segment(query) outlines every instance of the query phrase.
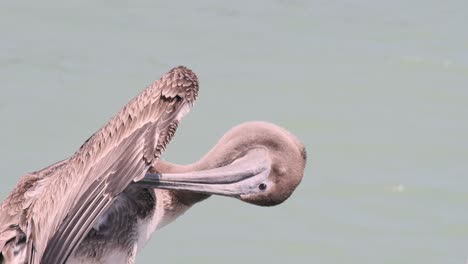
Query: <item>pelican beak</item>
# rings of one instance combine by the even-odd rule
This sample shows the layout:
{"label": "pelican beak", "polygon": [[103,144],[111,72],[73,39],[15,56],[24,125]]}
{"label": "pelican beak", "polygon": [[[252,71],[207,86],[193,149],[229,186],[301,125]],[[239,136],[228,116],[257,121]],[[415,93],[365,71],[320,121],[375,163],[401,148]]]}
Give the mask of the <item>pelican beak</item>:
{"label": "pelican beak", "polygon": [[238,198],[242,195],[258,193],[264,191],[271,168],[271,161],[265,149],[261,148],[257,148],[248,151],[245,155],[237,159],[230,164],[225,166],[207,170],[179,173],[147,173],[144,178],[136,183],[137,184],[155,188],[177,190],[191,191],[199,193],[220,195],[234,197]]}

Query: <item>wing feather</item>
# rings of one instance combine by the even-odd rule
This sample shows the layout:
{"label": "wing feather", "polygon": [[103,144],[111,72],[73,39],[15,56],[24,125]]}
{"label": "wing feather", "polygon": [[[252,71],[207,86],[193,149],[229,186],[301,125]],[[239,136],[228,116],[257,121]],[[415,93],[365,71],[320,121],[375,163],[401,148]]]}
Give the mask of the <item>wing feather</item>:
{"label": "wing feather", "polygon": [[115,197],[121,193],[133,180],[141,179],[152,164],[157,160],[174,133],[178,123],[193,105],[198,93],[198,81],[196,75],[185,67],[176,67],[150,86],[121,110],[109,123],[91,137],[64,166],[57,170],[47,180],[41,180],[38,185],[43,188],[41,194],[22,213],[26,214],[20,226],[24,229],[32,230],[28,237],[31,250],[30,257],[32,263],[65,263],[68,257],[87,234],[99,217],[112,203]]}

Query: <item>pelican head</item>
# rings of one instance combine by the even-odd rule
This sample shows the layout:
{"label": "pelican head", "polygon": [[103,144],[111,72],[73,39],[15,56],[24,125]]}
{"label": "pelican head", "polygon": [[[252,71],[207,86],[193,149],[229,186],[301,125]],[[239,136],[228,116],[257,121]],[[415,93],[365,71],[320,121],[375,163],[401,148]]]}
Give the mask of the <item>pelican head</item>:
{"label": "pelican head", "polygon": [[194,192],[206,195],[197,198],[201,200],[212,194],[233,197],[248,203],[263,206],[273,206],[284,202],[293,192],[302,180],[306,162],[306,151],[304,145],[293,135],[285,129],[273,124],[265,122],[249,122],[237,126],[228,131],[219,141],[201,160],[193,164],[184,166],[161,161],[154,167],[153,172],[148,174],[138,183],[158,188]]}
{"label": "pelican head", "polygon": [[239,151],[233,151],[233,153],[239,153],[241,158],[231,156],[234,165],[245,159],[245,165],[249,165],[253,172],[265,170],[258,174],[253,173],[249,181],[253,181],[246,192],[240,193],[238,198],[243,201],[254,204],[264,206],[272,206],[280,204],[287,199],[301,182],[304,172],[306,161],[306,151],[304,145],[293,135],[286,130],[273,124],[264,122],[250,122],[239,125],[228,132],[220,141],[230,142],[232,147],[235,148],[236,144]]}

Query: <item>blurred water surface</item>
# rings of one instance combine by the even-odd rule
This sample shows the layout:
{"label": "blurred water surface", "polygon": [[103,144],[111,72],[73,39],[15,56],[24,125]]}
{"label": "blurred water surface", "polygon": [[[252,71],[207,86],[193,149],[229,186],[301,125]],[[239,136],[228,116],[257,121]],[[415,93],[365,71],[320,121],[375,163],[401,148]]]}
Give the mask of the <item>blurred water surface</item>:
{"label": "blurred water surface", "polygon": [[468,1],[300,1],[134,1],[45,1],[1,1],[0,6],[0,168],[2,175],[0,199],[4,199],[21,175],[44,167],[70,155],[128,101],[135,96],[148,84],[174,66],[182,64],[191,68],[198,74],[201,84],[200,96],[192,112],[182,123],[163,158],[173,162],[188,163],[198,159],[231,127],[243,121],[266,120],[284,126],[303,140],[309,152],[309,160],[304,180],[290,200],[275,208],[260,208],[231,199],[214,197],[196,206],[176,222],[157,233],[138,258],[139,263],[370,263],[465,263],[468,253],[467,167],[468,153],[468,33]]}

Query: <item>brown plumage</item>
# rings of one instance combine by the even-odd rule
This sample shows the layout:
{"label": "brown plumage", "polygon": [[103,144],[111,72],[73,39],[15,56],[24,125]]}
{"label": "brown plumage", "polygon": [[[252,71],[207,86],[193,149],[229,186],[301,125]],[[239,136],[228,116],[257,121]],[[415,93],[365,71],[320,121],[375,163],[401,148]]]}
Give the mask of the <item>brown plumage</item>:
{"label": "brown plumage", "polygon": [[[88,232],[96,221],[112,203],[115,197],[121,193],[132,181],[141,179],[158,158],[172,137],[179,121],[191,108],[198,94],[198,81],[196,75],[186,67],[178,67],[171,70],[159,80],[155,82],[129,103],[101,129],[96,133],[69,159],[42,171],[24,176],[13,192],[2,204],[0,210],[0,250],[6,258],[12,253],[7,250],[20,250],[23,257],[30,263],[63,263]],[[17,249],[10,248],[7,244],[16,239],[22,239],[26,241],[27,248]]]}

